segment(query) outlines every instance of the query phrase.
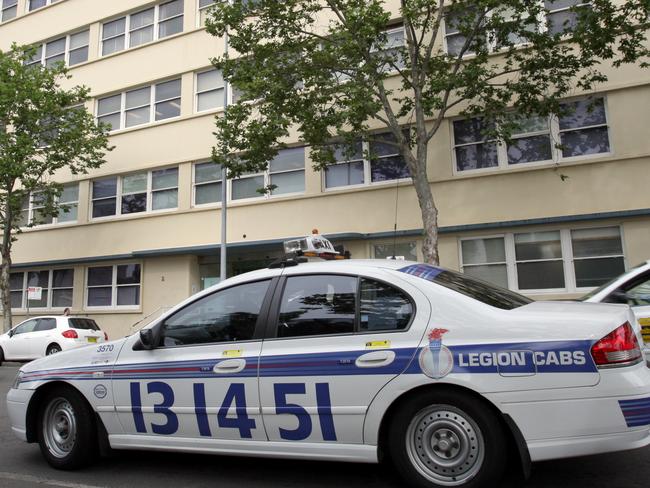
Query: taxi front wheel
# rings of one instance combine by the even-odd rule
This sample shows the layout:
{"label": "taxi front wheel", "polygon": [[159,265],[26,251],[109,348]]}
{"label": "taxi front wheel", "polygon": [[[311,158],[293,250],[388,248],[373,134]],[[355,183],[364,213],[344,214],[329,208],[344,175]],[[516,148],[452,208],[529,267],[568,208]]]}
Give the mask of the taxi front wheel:
{"label": "taxi front wheel", "polygon": [[95,436],[96,429],[93,413],[83,397],[78,391],[68,387],[61,387],[47,393],[41,407],[38,420],[39,430],[39,445],[43,455],[51,466],[58,469],[69,470],[79,468],[89,464],[96,457],[97,449],[97,444]]}
{"label": "taxi front wheel", "polygon": [[499,421],[491,411],[468,396],[454,391],[426,393],[413,397],[401,406],[391,422],[388,439],[390,452],[393,462],[404,478],[414,486],[426,488],[439,487],[457,487],[472,488],[497,486],[505,468],[507,447],[505,437]]}

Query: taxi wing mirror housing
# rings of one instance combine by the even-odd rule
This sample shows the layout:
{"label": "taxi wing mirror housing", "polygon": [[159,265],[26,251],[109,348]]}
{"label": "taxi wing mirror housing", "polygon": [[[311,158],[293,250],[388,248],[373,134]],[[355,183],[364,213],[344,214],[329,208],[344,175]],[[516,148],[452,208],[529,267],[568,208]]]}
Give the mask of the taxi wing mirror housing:
{"label": "taxi wing mirror housing", "polygon": [[156,346],[156,334],[154,328],[147,328],[139,331],[139,340],[134,344],[133,349],[136,350],[153,350]]}
{"label": "taxi wing mirror housing", "polygon": [[15,332],[15,331],[16,330],[13,329],[9,330],[8,334],[10,338],[14,336]]}

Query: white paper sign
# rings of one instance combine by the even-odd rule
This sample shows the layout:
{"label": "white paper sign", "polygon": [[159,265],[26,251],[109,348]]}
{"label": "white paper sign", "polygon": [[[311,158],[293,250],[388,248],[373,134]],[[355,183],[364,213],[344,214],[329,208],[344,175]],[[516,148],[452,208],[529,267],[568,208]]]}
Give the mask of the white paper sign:
{"label": "white paper sign", "polygon": [[41,300],[42,298],[42,287],[28,287],[28,300]]}

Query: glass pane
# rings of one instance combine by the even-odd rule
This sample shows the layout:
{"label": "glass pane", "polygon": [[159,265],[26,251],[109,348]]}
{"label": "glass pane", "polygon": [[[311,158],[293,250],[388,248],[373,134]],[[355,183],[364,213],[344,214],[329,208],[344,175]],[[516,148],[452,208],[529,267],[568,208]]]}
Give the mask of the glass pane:
{"label": "glass pane", "polygon": [[402,257],[406,260],[417,261],[417,246],[415,242],[399,242],[401,243],[389,244],[378,244],[374,246],[374,257],[377,259],[383,259],[395,257],[402,258]]}
{"label": "glass pane", "polygon": [[48,67],[53,67],[55,64],[60,63],[64,63],[65,61],[65,57],[64,53],[59,55],[47,58],[45,64]]}
{"label": "glass pane", "polygon": [[41,62],[43,51],[42,45],[38,45],[32,57],[24,63],[27,65]]}
{"label": "glass pane", "polygon": [[53,221],[53,216],[42,211],[34,208],[32,215],[32,223],[36,225],[40,225],[51,224]]}
{"label": "glass pane", "polygon": [[98,326],[95,321],[91,319],[75,318],[71,318],[67,320],[72,328],[80,330],[100,330]]}
{"label": "glass pane", "polygon": [[49,271],[38,271],[34,272],[28,272],[27,277],[27,287],[37,287],[48,288]]}
{"label": "glass pane", "polygon": [[11,307],[14,308],[22,308],[23,306],[23,292],[21,291],[14,291],[16,292],[11,292]]}
{"label": "glass pane", "polygon": [[109,126],[111,131],[114,130],[119,130],[121,127],[121,120],[120,113],[116,113],[116,114],[105,116],[98,117],[98,123],[105,124]]}
{"label": "glass pane", "polygon": [[183,17],[181,16],[168,20],[159,23],[159,38],[163,38],[169,36],[179,33],[183,31]]}
{"label": "glass pane", "polygon": [[484,143],[458,147],[455,149],[456,153],[456,162],[458,171],[498,167],[497,143]]}
{"label": "glass pane", "polygon": [[470,119],[457,120],[453,122],[454,138],[456,145],[482,141],[486,139],[485,133],[490,127],[484,122],[482,118],[472,118]]}
{"label": "glass pane", "polygon": [[376,182],[407,178],[410,178],[410,173],[401,155],[399,156],[385,157],[371,161],[371,181]]}
{"label": "glass pane", "polygon": [[125,287],[117,287],[117,306],[140,305],[140,286],[127,286]]}
{"label": "glass pane", "polygon": [[622,274],[625,270],[624,257],[618,257],[616,258],[606,258],[596,259],[576,260],[574,263],[576,278],[576,283],[577,287],[594,287],[599,286]]}
{"label": "glass pane", "polygon": [[13,290],[22,290],[23,287],[24,273],[20,272],[21,273],[10,273],[10,289]]}
{"label": "glass pane", "polygon": [[355,306],[357,290],[357,279],[353,277],[326,275],[288,277],[282,299],[278,327],[278,337],[310,336],[328,334],[338,334],[353,333],[355,324]]}
{"label": "glass pane", "polygon": [[219,89],[199,94],[197,100],[197,110],[200,111],[212,109],[224,106],[224,89]]}
{"label": "glass pane", "polygon": [[[625,286],[628,290],[624,290],[631,299],[628,304],[632,306],[646,306],[650,305],[650,277],[646,277],[645,281],[642,276],[640,283],[635,281],[632,285],[626,284]],[[646,338],[646,344],[648,343],[647,336]]]}
{"label": "glass pane", "polygon": [[331,188],[343,186],[362,184],[364,183],[364,162],[353,162],[351,163],[346,163],[327,166],[325,175],[326,181],[326,188]]}
{"label": "glass pane", "polygon": [[53,271],[53,277],[52,284],[53,288],[73,287],[74,269],[58,269]]}
{"label": "glass pane", "polygon": [[42,318],[38,320],[37,324],[34,330],[35,332],[39,331],[43,331],[52,330],[56,328],[57,323],[55,318]]}
{"label": "glass pane", "polygon": [[220,70],[213,69],[209,71],[197,74],[197,92],[201,92],[213,89],[224,86],[224,81]]}
{"label": "glass pane", "polygon": [[216,3],[216,0],[199,0],[199,8],[203,8],[213,4]]}
{"label": "glass pane", "polygon": [[408,326],[413,312],[413,305],[407,296],[399,290],[389,285],[364,278],[361,282],[360,291],[360,330],[368,332],[386,330],[402,330]]}
{"label": "glass pane", "polygon": [[501,262],[506,262],[504,238],[489,238],[483,239],[465,240],[461,242],[462,254],[462,263],[466,265],[469,264],[477,264]]}
{"label": "glass pane", "polygon": [[619,228],[615,227],[590,229],[571,230],[573,253],[575,258],[615,255],[622,255],[623,251]]}
{"label": "glass pane", "polygon": [[136,30],[130,32],[129,39],[129,46],[133,47],[149,42],[153,40],[154,26],[149,26],[144,28]]}
{"label": "glass pane", "polygon": [[147,173],[139,173],[137,174],[127,175],[122,178],[122,192],[123,194],[139,192],[145,192],[147,189]]}
{"label": "glass pane", "polygon": [[468,266],[464,268],[464,274],[471,276],[504,288],[508,288],[507,268],[505,264],[499,264],[495,265],[490,265]]}
{"label": "glass pane", "polygon": [[604,99],[599,98],[594,100],[583,100],[569,103],[565,103],[561,105],[563,109],[567,110],[568,114],[560,116],[559,121],[561,130],[578,128],[587,126],[606,125],[606,117],[604,103]]}
{"label": "glass pane", "polygon": [[125,46],[125,36],[124,35],[109,39],[102,41],[102,55],[106,55],[123,50]]}
{"label": "glass pane", "polygon": [[99,116],[110,113],[119,112],[121,108],[121,95],[119,94],[113,96],[101,99],[98,102],[98,114]]}
{"label": "glass pane", "polygon": [[117,285],[130,284],[140,284],[141,273],[140,264],[128,264],[124,265],[117,265]]}
{"label": "glass pane", "polygon": [[160,5],[159,17],[162,21],[162,19],[166,19],[173,16],[178,15],[183,13],[183,0],[176,0]]}
{"label": "glass pane", "polygon": [[127,214],[145,212],[147,208],[147,193],[142,193],[140,194],[136,194],[126,195],[122,197],[121,214]]}
{"label": "glass pane", "polygon": [[66,38],[62,38],[46,43],[46,50],[45,54],[46,58],[59,54],[63,54],[65,51],[66,42]]}
{"label": "glass pane", "polygon": [[513,133],[513,135],[523,135],[532,132],[549,131],[549,121],[547,117],[533,116],[520,116],[515,119],[518,126],[516,130]]}
{"label": "glass pane", "polygon": [[151,122],[150,121],[150,106],[139,108],[126,111],[125,118],[125,127],[131,127]]}
{"label": "glass pane", "polygon": [[198,205],[217,202],[221,202],[221,183],[214,183],[210,184],[205,184],[195,187],[195,204]]}
{"label": "glass pane", "polygon": [[92,217],[97,218],[109,216],[112,216],[116,214],[116,198],[111,198],[107,199],[98,200],[93,202],[93,208]]}
{"label": "glass pane", "polygon": [[59,202],[63,203],[70,202],[74,202],[78,201],[78,192],[79,188],[77,183],[73,184],[65,185],[61,194],[59,198]]}
{"label": "glass pane", "polygon": [[88,306],[112,306],[112,287],[100,287],[98,288],[88,288]]}
{"label": "glass pane", "polygon": [[152,171],[152,189],[155,190],[166,188],[172,188],[178,186],[178,168],[167,168],[169,169],[158,170]]}
{"label": "glass pane", "polygon": [[58,222],[72,222],[77,220],[78,216],[78,208],[77,204],[69,205],[69,204],[65,206],[65,208],[61,207],[57,216]]}
{"label": "glass pane", "polygon": [[297,147],[295,148],[289,148],[280,150],[277,156],[270,162],[269,167],[271,173],[296,169],[303,169],[305,162],[305,147]]}
{"label": "glass pane", "polygon": [[566,11],[559,12],[548,14],[547,18],[548,32],[553,35],[571,31],[576,27],[578,19],[577,12]]}
{"label": "glass pane", "polygon": [[339,162],[347,161],[351,161],[355,160],[362,159],[363,155],[362,143],[360,140],[350,145],[346,145],[342,144],[333,146],[334,155],[334,159]]}
{"label": "glass pane", "polygon": [[145,87],[143,88],[134,90],[126,92],[125,107],[127,109],[138,107],[150,104],[151,91],[151,87]]}
{"label": "glass pane", "polygon": [[156,210],[172,208],[176,208],[178,205],[178,189],[172,189],[170,190],[165,190],[154,192],[152,196],[152,209]]}
{"label": "glass pane", "polygon": [[293,171],[295,172],[282,173],[271,175],[270,184],[278,187],[271,191],[273,195],[277,195],[289,193],[304,192],[305,182],[304,171]]}
{"label": "glass pane", "polygon": [[113,266],[102,266],[100,267],[94,267],[88,268],[88,286],[111,285],[112,281]]}
{"label": "glass pane", "polygon": [[151,8],[137,13],[131,14],[130,19],[130,29],[134,30],[154,23],[154,16],[155,8]]}
{"label": "glass pane", "polygon": [[156,111],[155,116],[155,120],[162,120],[173,117],[176,117],[180,115],[180,98],[177,99],[160,103],[157,103],[155,107]]}
{"label": "glass pane", "polygon": [[52,306],[56,308],[71,307],[73,299],[73,289],[59,289],[57,290],[53,290],[52,295]]}
{"label": "glass pane", "polygon": [[181,93],[181,79],[177,79],[162,83],[156,85],[155,99],[158,103],[158,101],[165,100],[173,98],[180,97]]}
{"label": "glass pane", "polygon": [[511,144],[507,146],[508,164],[517,164],[540,161],[552,160],[552,152],[550,135],[541,135],[539,136],[525,137],[513,140]]}
{"label": "glass pane", "polygon": [[381,134],[373,134],[369,143],[369,147],[370,153],[372,157],[385,156],[397,154],[399,153],[399,149],[397,146],[386,143],[389,142],[394,142],[395,140],[394,136],[389,133],[383,133]]}
{"label": "glass pane", "polygon": [[113,21],[103,24],[102,39],[106,39],[121,34],[125,33],[126,18],[124,17]]}
{"label": "glass pane", "polygon": [[177,312],[165,321],[163,327],[164,344],[168,346],[220,342],[232,342],[252,339],[259,314],[269,285],[269,281],[265,281],[237,286],[213,293],[196,301]]}
{"label": "glass pane", "polygon": [[48,303],[48,291],[45,287],[42,291],[41,298],[40,300],[29,300],[26,295],[26,300],[28,300],[29,309],[30,308],[46,308]]}
{"label": "glass pane", "polygon": [[264,187],[264,176],[260,176],[250,177],[232,180],[232,194],[231,198],[234,200],[239,199],[259,197],[263,195],[256,191]]}
{"label": "glass pane", "polygon": [[40,8],[46,5],[46,0],[29,0],[29,11],[34,10],[38,8]]}
{"label": "glass pane", "polygon": [[568,8],[583,2],[585,0],[545,0],[544,2],[545,8],[552,11],[553,10]]}
{"label": "glass pane", "polygon": [[88,46],[70,51],[69,56],[69,65],[72,66],[84,62],[88,60]]}
{"label": "glass pane", "polygon": [[222,176],[222,171],[220,165],[210,162],[195,164],[195,182],[199,183],[211,181],[220,181]]}
{"label": "glass pane", "polygon": [[3,21],[3,22],[16,17],[17,13],[17,6],[12,6],[14,7],[7,8],[2,11],[0,20]]}
{"label": "glass pane", "polygon": [[596,128],[570,131],[561,133],[561,137],[562,153],[563,157],[570,157],[610,152],[608,132],[607,127]]}
{"label": "glass pane", "polygon": [[74,34],[70,35],[70,49],[75,49],[83,46],[87,46],[89,43],[89,30],[87,30]]}
{"label": "glass pane", "polygon": [[560,241],[560,231],[550,231],[548,232],[539,232],[523,234],[515,234],[515,247],[516,259],[520,261],[542,259],[553,259],[562,257],[562,253]]}
{"label": "glass pane", "polygon": [[543,289],[559,289],[565,287],[563,261],[548,261],[544,262],[521,263],[517,264],[518,281],[520,290]]}

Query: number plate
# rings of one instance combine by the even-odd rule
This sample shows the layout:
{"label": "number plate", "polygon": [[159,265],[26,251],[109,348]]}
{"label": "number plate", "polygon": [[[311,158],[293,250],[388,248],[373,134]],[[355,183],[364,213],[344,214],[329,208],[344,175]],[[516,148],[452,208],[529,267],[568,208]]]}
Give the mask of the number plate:
{"label": "number plate", "polygon": [[89,343],[97,343],[97,337],[88,337],[87,339]]}

